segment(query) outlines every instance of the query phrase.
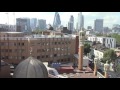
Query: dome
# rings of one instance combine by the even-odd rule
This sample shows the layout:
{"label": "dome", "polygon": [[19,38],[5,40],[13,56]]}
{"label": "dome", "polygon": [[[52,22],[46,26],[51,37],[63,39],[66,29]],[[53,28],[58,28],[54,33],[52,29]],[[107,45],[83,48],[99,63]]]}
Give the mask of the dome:
{"label": "dome", "polygon": [[28,58],[20,63],[16,68],[14,72],[13,78],[48,78],[48,73],[46,68],[44,64],[40,61],[32,57],[28,57]]}

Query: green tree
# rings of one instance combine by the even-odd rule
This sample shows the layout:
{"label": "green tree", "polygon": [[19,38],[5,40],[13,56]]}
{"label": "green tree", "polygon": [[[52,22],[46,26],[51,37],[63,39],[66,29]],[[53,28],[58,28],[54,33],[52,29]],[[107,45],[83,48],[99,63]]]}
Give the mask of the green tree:
{"label": "green tree", "polygon": [[113,51],[115,50],[108,49],[110,50],[106,50],[104,53],[103,58],[101,61],[104,63],[106,63],[107,60],[110,64],[110,62],[115,62],[115,61],[117,58],[117,56],[115,52]]}
{"label": "green tree", "polygon": [[84,43],[84,53],[86,56],[88,52],[89,53],[91,51],[91,47],[90,44],[86,43],[85,45]]}
{"label": "green tree", "polygon": [[111,37],[116,39],[116,43],[119,44],[120,44],[120,35],[118,34],[112,34]]}

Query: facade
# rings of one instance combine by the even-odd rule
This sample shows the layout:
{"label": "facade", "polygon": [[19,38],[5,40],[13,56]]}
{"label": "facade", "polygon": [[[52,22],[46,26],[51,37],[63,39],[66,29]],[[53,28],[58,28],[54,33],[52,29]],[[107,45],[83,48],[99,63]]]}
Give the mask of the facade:
{"label": "facade", "polygon": [[72,31],[73,33],[74,29],[74,18],[72,14],[71,16],[68,23],[68,30]]}
{"label": "facade", "polygon": [[60,16],[58,12],[55,12],[54,20],[53,23],[53,27],[55,30],[61,25],[61,21]]}
{"label": "facade", "polygon": [[33,32],[36,28],[37,26],[37,18],[31,18],[30,21],[30,25]]}
{"label": "facade", "polygon": [[30,23],[30,19],[28,18],[17,18],[16,20],[17,30],[19,30],[21,32],[27,33],[31,33]]}
{"label": "facade", "polygon": [[116,39],[115,38],[105,37],[96,37],[90,36],[92,37],[88,37],[88,40],[93,42],[94,41],[100,42],[102,45],[108,48],[115,48],[116,46]]}
{"label": "facade", "polygon": [[16,30],[16,25],[10,25],[4,24],[0,24],[0,32],[7,32],[5,31],[9,32],[7,31],[11,32],[15,32]]}
{"label": "facade", "polygon": [[103,58],[104,52],[99,50],[94,49],[94,54],[96,59],[97,57],[99,60]]}
{"label": "facade", "polygon": [[103,19],[96,19],[94,22],[94,30],[99,33],[103,33]]}
{"label": "facade", "polygon": [[83,17],[82,12],[81,12],[79,13],[78,14],[78,26],[77,24],[78,28],[77,27],[78,31],[82,28],[84,28],[84,15]]}
{"label": "facade", "polygon": [[34,37],[34,38],[32,37],[30,38],[31,42],[30,46],[28,43],[28,37],[27,37],[21,33],[19,34],[14,33],[12,36],[11,33],[0,33],[1,35],[0,43],[1,45],[1,58],[4,59],[5,62],[16,64],[20,63],[21,61],[29,57],[30,53],[29,49],[31,45],[33,49],[32,55],[34,58],[38,58],[37,59],[42,61],[43,62],[50,62],[48,63],[57,62],[66,62],[74,60],[72,59],[76,49],[75,50],[76,45],[75,47],[76,38],[74,37]]}
{"label": "facade", "polygon": [[41,30],[46,30],[46,20],[42,19],[39,19],[38,22],[38,26],[37,27]]}

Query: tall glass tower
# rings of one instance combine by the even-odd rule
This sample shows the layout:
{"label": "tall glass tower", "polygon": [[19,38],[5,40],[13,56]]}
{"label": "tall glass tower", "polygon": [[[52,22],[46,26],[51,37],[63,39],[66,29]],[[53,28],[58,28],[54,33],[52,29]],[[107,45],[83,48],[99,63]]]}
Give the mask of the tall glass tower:
{"label": "tall glass tower", "polygon": [[83,17],[82,12],[81,12],[79,13],[78,14],[78,25],[77,29],[80,30],[82,29],[80,28],[84,28],[84,15]]}
{"label": "tall glass tower", "polygon": [[73,15],[71,15],[68,23],[68,30],[73,31],[74,29],[74,19]]}
{"label": "tall glass tower", "polygon": [[56,30],[61,24],[60,16],[58,12],[55,12],[55,14],[53,24],[53,28]]}

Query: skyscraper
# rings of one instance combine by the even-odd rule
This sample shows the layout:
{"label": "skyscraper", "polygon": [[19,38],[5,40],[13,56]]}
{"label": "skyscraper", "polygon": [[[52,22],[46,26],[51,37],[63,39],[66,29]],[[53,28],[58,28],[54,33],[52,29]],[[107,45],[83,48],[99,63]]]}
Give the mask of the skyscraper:
{"label": "skyscraper", "polygon": [[30,21],[30,25],[32,30],[35,30],[37,26],[37,18],[31,18]]}
{"label": "skyscraper", "polygon": [[94,23],[94,30],[100,33],[104,32],[103,31],[103,19],[96,19]]}
{"label": "skyscraper", "polygon": [[56,30],[61,24],[60,16],[58,12],[55,12],[55,14],[53,24],[53,28]]}
{"label": "skyscraper", "polygon": [[30,19],[28,18],[17,18],[16,21],[17,29],[19,29],[19,31],[26,33],[31,33],[30,23]]}
{"label": "skyscraper", "polygon": [[68,30],[73,31],[74,29],[74,18],[72,14],[71,16],[68,23]]}
{"label": "skyscraper", "polygon": [[78,28],[77,26],[78,31],[82,28],[84,28],[84,15],[83,17],[82,12],[78,13]]}
{"label": "skyscraper", "polygon": [[38,22],[38,28],[41,30],[45,30],[46,28],[46,20],[42,19],[39,19]]}

